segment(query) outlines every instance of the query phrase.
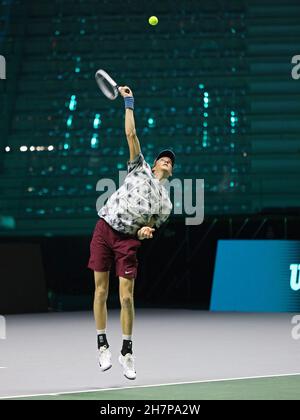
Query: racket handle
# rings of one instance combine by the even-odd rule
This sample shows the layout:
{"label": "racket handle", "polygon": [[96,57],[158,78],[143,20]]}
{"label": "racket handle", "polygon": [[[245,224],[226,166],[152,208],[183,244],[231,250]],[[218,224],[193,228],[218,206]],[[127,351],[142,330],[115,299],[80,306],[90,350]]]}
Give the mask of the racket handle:
{"label": "racket handle", "polygon": [[[129,94],[130,92],[130,90],[129,89],[125,89],[125,92]],[[118,90],[119,88],[118,84],[117,86],[116,86]]]}

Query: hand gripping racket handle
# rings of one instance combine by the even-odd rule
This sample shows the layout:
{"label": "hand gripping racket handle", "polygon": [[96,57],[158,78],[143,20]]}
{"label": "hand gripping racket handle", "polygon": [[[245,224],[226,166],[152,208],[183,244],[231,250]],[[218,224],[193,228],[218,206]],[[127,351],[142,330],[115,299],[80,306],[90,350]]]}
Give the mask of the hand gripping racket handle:
{"label": "hand gripping racket handle", "polygon": [[[130,90],[129,89],[125,89],[125,92],[129,94],[130,92]],[[116,86],[118,90],[119,88],[118,84],[117,86]]]}

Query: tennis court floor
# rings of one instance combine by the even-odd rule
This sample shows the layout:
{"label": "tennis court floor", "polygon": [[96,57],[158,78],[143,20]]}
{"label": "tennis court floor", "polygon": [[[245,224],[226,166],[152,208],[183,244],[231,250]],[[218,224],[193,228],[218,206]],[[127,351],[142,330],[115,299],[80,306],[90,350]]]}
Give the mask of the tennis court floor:
{"label": "tennis court floor", "polygon": [[125,379],[117,360],[121,345],[121,330],[118,311],[109,311],[108,338],[113,356],[113,366],[108,372],[101,372],[97,365],[96,337],[92,312],[61,313],[7,316],[7,339],[0,342],[0,398],[70,399],[123,400],[253,399],[300,399],[300,341],[292,338],[292,314],[260,314],[216,313],[186,310],[137,309],[133,341],[133,348],[136,358],[137,380],[131,381]]}

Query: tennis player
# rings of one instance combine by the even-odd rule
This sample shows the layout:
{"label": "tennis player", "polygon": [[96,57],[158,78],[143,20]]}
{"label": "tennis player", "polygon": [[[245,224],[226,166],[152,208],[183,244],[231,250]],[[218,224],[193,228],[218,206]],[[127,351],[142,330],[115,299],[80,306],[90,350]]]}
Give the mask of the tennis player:
{"label": "tennis player", "polygon": [[94,307],[94,314],[97,331],[97,341],[99,353],[99,364],[102,371],[108,370],[112,366],[108,340],[106,335],[107,313],[107,301],[109,285],[109,273],[114,259],[116,268],[116,274],[119,278],[119,291],[121,307],[121,324],[123,336],[123,343],[119,360],[126,378],[135,380],[136,376],[132,346],[132,336],[134,317],[134,283],[137,273],[137,252],[143,239],[152,239],[156,228],[160,227],[168,218],[173,208],[166,189],[163,184],[166,179],[171,176],[175,160],[175,154],[170,150],[163,150],[156,158],[152,168],[144,159],[136,132],[134,116],[134,98],[130,88],[125,86],[117,88],[124,99],[125,107],[125,131],[129,149],[130,159],[127,163],[128,167],[128,173],[121,187],[109,197],[106,203],[98,213],[100,219],[96,224],[90,246],[90,256],[88,267],[94,271],[95,286]]}

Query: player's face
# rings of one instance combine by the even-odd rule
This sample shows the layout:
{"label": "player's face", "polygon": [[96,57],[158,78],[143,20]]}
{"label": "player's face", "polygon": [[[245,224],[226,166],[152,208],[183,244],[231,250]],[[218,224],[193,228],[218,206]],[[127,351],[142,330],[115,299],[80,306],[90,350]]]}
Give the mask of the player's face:
{"label": "player's face", "polygon": [[172,175],[172,162],[170,158],[168,157],[162,157],[156,162],[156,166],[161,170],[165,171],[168,177]]}

